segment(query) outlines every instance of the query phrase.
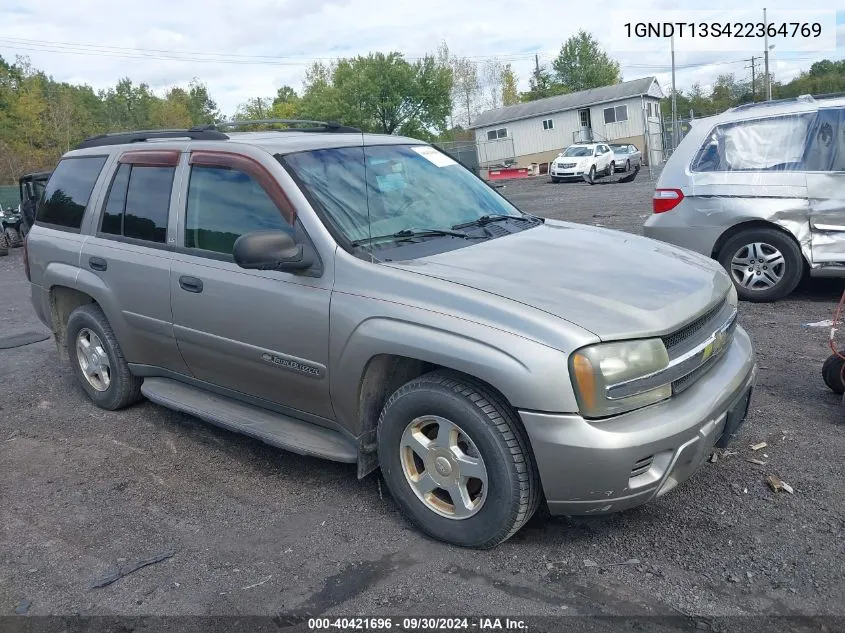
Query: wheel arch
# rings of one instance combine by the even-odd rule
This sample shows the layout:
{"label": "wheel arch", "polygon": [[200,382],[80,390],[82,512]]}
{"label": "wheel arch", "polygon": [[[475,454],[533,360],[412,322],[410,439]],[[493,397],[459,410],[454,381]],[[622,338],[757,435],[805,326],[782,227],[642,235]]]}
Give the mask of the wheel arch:
{"label": "wheel arch", "polygon": [[807,260],[807,256],[801,244],[792,232],[786,228],[774,222],[758,219],[751,219],[733,225],[722,233],[714,243],[711,254],[711,258],[718,259],[721,250],[729,240],[741,232],[757,228],[774,229],[778,231],[793,241],[799,249],[804,260],[805,266],[810,264]]}

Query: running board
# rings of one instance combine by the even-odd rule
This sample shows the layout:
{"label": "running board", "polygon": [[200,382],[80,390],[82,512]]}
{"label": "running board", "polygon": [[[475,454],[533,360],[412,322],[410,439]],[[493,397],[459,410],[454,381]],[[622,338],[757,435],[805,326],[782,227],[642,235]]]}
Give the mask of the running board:
{"label": "running board", "polygon": [[357,463],[357,448],[353,441],[342,436],[339,432],[228,398],[167,378],[149,377],[144,379],[141,390],[142,394],[152,402],[171,409],[189,414],[226,429],[258,439],[270,445],[296,453],[340,462]]}

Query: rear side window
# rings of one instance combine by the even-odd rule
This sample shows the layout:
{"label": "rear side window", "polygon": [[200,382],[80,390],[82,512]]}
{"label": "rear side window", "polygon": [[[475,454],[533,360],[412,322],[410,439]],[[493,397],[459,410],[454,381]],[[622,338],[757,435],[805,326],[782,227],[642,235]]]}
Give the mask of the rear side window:
{"label": "rear side window", "polygon": [[845,108],[823,108],[818,111],[817,117],[811,129],[809,142],[805,160],[807,171],[840,172],[845,171]]}
{"label": "rear side window", "polygon": [[51,176],[36,214],[36,220],[45,224],[76,230],[80,229],[84,213],[97,180],[107,158],[103,156],[93,156],[91,157],[68,158],[61,161]]}
{"label": "rear side window", "polygon": [[799,171],[804,169],[803,160],[810,125],[814,114],[801,114],[744,121],[716,126],[702,145],[692,163],[691,170],[697,172],[755,171]]}
{"label": "rear side window", "polygon": [[101,233],[115,235],[155,243],[165,243],[172,186],[176,168],[171,167],[122,164],[116,173],[109,192],[102,218]]}
{"label": "rear side window", "polygon": [[235,169],[194,165],[191,170],[188,192],[184,243],[187,248],[193,248],[231,255],[236,239],[245,233],[261,230],[281,230],[293,234],[294,229],[282,216],[280,210],[260,184],[246,172]]}

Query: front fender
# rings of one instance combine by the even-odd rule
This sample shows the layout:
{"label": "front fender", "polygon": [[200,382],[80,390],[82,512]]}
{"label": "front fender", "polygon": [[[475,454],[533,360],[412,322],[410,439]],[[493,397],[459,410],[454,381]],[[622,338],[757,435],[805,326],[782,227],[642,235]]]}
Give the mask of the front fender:
{"label": "front fender", "polygon": [[560,351],[511,333],[446,315],[416,308],[411,315],[405,305],[405,315],[368,317],[352,324],[349,319],[357,311],[349,306],[336,312],[333,304],[333,323],[330,350],[331,359],[330,390],[336,416],[339,422],[356,435],[362,431],[358,411],[360,385],[367,365],[374,356],[388,354],[424,361],[465,373],[484,381],[500,391],[513,407],[540,411],[575,412],[577,406],[567,372],[567,355]]}

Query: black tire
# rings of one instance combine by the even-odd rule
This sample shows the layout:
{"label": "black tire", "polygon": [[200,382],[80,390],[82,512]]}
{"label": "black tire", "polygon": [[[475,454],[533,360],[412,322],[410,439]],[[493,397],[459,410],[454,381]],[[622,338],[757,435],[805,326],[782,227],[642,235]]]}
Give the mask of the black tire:
{"label": "black tire", "polygon": [[560,178],[555,177],[551,177],[551,182],[554,183],[560,183]]}
{"label": "black tire", "polygon": [[[93,302],[76,308],[70,315],[67,328],[67,348],[72,369],[78,381],[91,400],[99,407],[109,410],[118,410],[140,401],[142,379],[131,374],[128,365],[107,319],[99,306]],[[97,335],[108,358],[110,369],[110,383],[104,391],[97,390],[90,384],[83,371],[78,359],[76,347],[77,337],[84,328]]]}
{"label": "black tire", "polygon": [[22,246],[22,239],[20,235],[17,230],[12,227],[6,227],[4,230],[4,235],[5,235],[8,248],[16,248]]}
{"label": "black tire", "polygon": [[606,176],[610,176],[614,174],[615,172],[615,164],[612,160],[606,168],[605,175]]}
{"label": "black tire", "polygon": [[845,381],[843,381],[843,366],[845,366],[845,360],[836,354],[831,354],[824,363],[822,369],[822,374],[825,384],[834,392],[838,394],[845,394]]}
{"label": "black tire", "polygon": [[[511,537],[532,517],[541,500],[541,485],[527,435],[508,403],[481,383],[452,371],[435,371],[413,380],[401,387],[389,398],[380,416],[377,437],[378,453],[382,475],[394,499],[407,519],[423,532],[436,539],[459,546],[483,549],[491,548]],[[407,426],[415,419],[428,415],[440,416],[458,424],[475,445],[487,471],[487,486],[484,502],[476,512],[467,518],[459,519],[442,516],[431,509],[417,496],[405,476],[400,449],[402,436]]]}
{"label": "black tire", "polygon": [[595,181],[596,175],[596,170],[595,165],[592,165],[590,169],[588,177],[590,181]]}
{"label": "black tire", "polygon": [[630,160],[626,160],[625,171],[624,169],[625,173],[626,173],[630,172],[631,168],[631,165]]}
{"label": "black tire", "polygon": [[[778,229],[761,227],[749,229],[741,232],[727,240],[718,254],[718,260],[728,273],[733,281],[740,299],[751,302],[772,302],[787,296],[797,287],[804,273],[804,260],[799,247],[795,240]],[[752,243],[762,243],[778,249],[784,258],[783,270],[780,280],[773,286],[765,289],[749,288],[742,285],[731,270],[731,262],[734,256],[746,245]]]}

